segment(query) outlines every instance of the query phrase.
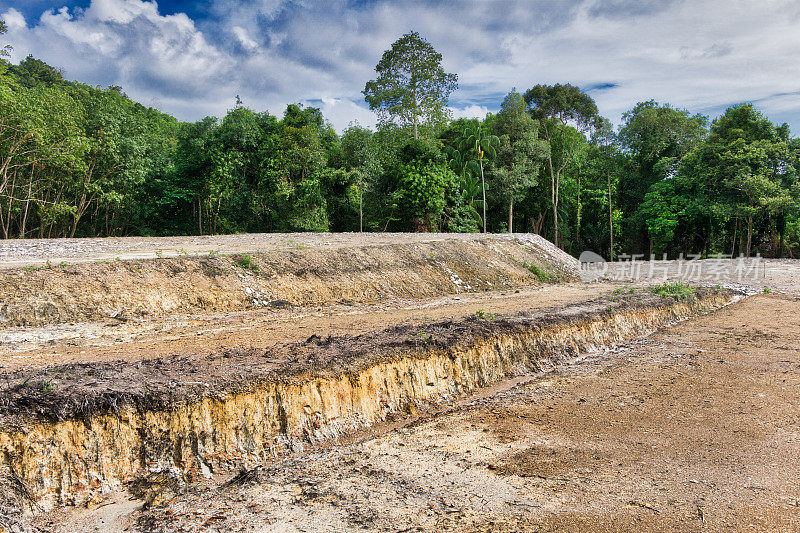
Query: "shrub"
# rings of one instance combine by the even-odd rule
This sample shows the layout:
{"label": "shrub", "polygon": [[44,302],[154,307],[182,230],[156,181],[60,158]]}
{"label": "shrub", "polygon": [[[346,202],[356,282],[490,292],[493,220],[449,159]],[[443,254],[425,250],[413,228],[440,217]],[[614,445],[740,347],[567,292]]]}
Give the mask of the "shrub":
{"label": "shrub", "polygon": [[678,300],[688,299],[694,297],[695,292],[695,288],[685,283],[678,281],[674,282],[668,282],[649,288],[651,293],[664,297],[672,297]]}

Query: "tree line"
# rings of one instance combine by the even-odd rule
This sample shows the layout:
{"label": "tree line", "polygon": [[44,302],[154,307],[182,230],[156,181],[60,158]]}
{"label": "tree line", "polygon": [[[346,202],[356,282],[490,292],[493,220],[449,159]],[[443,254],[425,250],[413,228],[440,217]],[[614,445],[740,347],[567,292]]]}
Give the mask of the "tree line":
{"label": "tree line", "polygon": [[209,234],[242,232],[353,231],[535,232],[546,236],[573,255],[591,249],[607,257],[627,253],[686,253],[794,256],[800,249],[800,187],[798,180],[800,140],[791,137],[788,126],[774,124],[750,104],[735,105],[711,123],[707,117],[653,101],[641,102],[624,114],[617,129],[600,115],[592,98],[571,84],[536,85],[522,92],[510,90],[497,113],[478,119],[450,119],[447,98],[457,87],[457,75],[445,72],[440,53],[414,31],[397,40],[376,64],[376,78],[365,83],[364,98],[380,119],[375,130],[353,123],[339,135],[316,108],[290,103],[280,117],[248,108],[239,98],[223,118],[207,117],[191,124],[129,99],[119,87],[100,88],[65,80],[58,70],[30,56],[16,65],[0,56],[0,234],[3,238]]}

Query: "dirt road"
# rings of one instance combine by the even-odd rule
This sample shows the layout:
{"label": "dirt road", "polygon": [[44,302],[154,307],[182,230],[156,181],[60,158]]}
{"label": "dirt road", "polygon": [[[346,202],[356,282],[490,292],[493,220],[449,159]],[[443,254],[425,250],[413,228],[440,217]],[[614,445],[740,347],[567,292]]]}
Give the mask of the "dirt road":
{"label": "dirt road", "polygon": [[421,324],[473,315],[480,310],[487,313],[511,314],[582,302],[614,290],[611,286],[599,283],[587,284],[575,283],[516,291],[469,293],[433,299],[387,299],[372,305],[293,308],[289,310],[266,309],[227,313],[213,313],[126,322],[110,319],[101,323],[88,322],[36,327],[0,329],[0,373],[29,368],[39,368],[75,362],[114,361],[137,361],[176,354],[201,356],[217,353],[229,348],[257,346],[261,348],[305,340],[313,334],[322,337],[359,334],[382,329],[388,325]]}
{"label": "dirt road", "polygon": [[[63,261],[70,264],[108,260],[132,260],[199,255],[206,255],[210,253],[225,254],[313,249],[320,250],[333,250],[346,247],[457,241],[465,242],[484,240],[487,234],[419,233],[306,233],[276,233],[199,236],[161,237],[77,238],[71,239],[12,239],[0,241],[0,269],[43,265],[49,262],[55,265]],[[492,238],[507,239],[526,234],[491,234]]]}
{"label": "dirt road", "polygon": [[[70,514],[71,527],[100,528],[131,526],[148,531],[795,531],[800,527],[800,481],[798,417],[800,404],[800,301],[785,296],[755,296],[705,317],[691,320],[618,350],[599,354],[546,375],[500,385],[442,412],[405,421],[401,428],[378,430],[363,441],[322,451],[253,471],[221,486],[197,486],[161,508],[130,514],[131,504],[123,498],[95,511],[82,510]],[[55,531],[74,531],[55,526],[56,515],[41,520]]]}

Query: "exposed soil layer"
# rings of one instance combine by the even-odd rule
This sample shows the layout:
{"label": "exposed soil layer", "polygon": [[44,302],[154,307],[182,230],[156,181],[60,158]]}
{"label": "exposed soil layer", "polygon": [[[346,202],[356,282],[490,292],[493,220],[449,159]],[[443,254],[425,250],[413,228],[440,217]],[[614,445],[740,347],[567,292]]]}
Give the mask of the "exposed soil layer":
{"label": "exposed soil layer", "polygon": [[565,281],[576,278],[577,262],[540,237],[533,235],[440,240],[366,246],[335,247],[330,249],[259,249],[247,254],[222,255],[216,252],[201,256],[184,255],[172,258],[71,263],[50,263],[48,267],[0,270],[0,327],[29,326],[85,321],[156,319],[176,315],[297,306],[370,303],[385,298],[429,298],[449,294],[525,287],[542,283],[541,278]]}
{"label": "exposed soil layer", "polygon": [[[609,264],[607,276],[632,281],[574,283],[577,263],[537,235],[297,234],[154,239],[81,239],[0,242],[0,525],[48,531],[422,531],[798,530],[797,424],[800,323],[800,269],[796,261],[772,260],[755,276],[739,276],[736,261],[694,263],[707,287],[697,300],[660,299],[644,288],[665,278],[686,279],[687,265],[671,261],[627,275],[631,264]],[[619,348],[612,348],[678,320],[700,315],[731,300],[723,287],[764,293]]]}
{"label": "exposed soil layer", "polygon": [[19,371],[8,375],[8,386],[0,395],[0,449],[3,461],[23,483],[32,500],[42,509],[88,501],[142,472],[160,472],[177,478],[179,483],[230,468],[255,465],[308,444],[316,445],[430,401],[450,399],[513,375],[536,372],[601,346],[626,341],[668,323],[722,305],[732,297],[727,291],[700,290],[695,298],[678,301],[645,292],[608,297],[556,310],[502,317],[482,313],[465,319],[418,326],[399,326],[354,337],[308,338],[305,342],[267,350],[231,350],[217,357],[151,359],[135,364],[94,363],[57,366],[41,371]]}
{"label": "exposed soil layer", "polygon": [[122,321],[112,320],[26,327],[0,328],[0,384],[7,372],[77,363],[126,361],[136,363],[142,360],[177,355],[189,356],[218,355],[232,347],[257,347],[266,349],[288,343],[304,341],[313,334],[321,337],[349,335],[353,336],[384,329],[389,325],[419,325],[462,318],[480,311],[490,314],[506,315],[580,303],[612,292],[614,288],[600,283],[569,283],[500,291],[464,293],[433,298],[384,298],[372,304],[339,304],[328,306],[308,306],[279,309],[274,308],[212,313],[196,313],[152,319]]}
{"label": "exposed soil layer", "polygon": [[484,391],[431,415],[409,418],[403,426],[347,446],[332,447],[245,472],[226,483],[200,484],[149,509],[132,513],[111,496],[103,509],[70,512],[70,526],[58,526],[59,515],[41,518],[41,525],[51,531],[100,528],[130,527],[143,531],[456,531],[479,532],[542,531],[783,531],[800,531],[800,433],[800,303],[795,297],[753,296],[721,310],[671,327],[619,349],[602,351],[548,373]]}

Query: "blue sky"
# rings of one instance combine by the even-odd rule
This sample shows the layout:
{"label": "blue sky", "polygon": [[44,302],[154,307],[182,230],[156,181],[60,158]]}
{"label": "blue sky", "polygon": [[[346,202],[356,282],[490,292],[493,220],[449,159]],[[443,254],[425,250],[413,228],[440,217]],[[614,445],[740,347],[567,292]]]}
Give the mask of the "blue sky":
{"label": "blue sky", "polygon": [[504,95],[515,86],[520,92],[537,83],[571,82],[594,96],[602,113],[615,122],[639,101],[652,99],[714,116],[733,104],[751,100],[776,122],[786,121],[800,134],[800,3],[793,0],[569,0],[399,1],[377,0],[209,0],[202,2],[177,0],[0,0],[0,14],[10,29],[1,41],[14,45],[13,61],[31,54],[61,69],[66,77],[97,85],[121,85],[131,97],[187,120],[223,115],[239,94],[248,106],[280,115],[287,103],[298,101],[317,104],[340,131],[353,119],[370,126],[375,120],[360,94],[382,52],[405,31],[416,30],[443,54],[446,68],[459,74],[459,88],[450,99],[454,116],[482,116],[497,109]]}

